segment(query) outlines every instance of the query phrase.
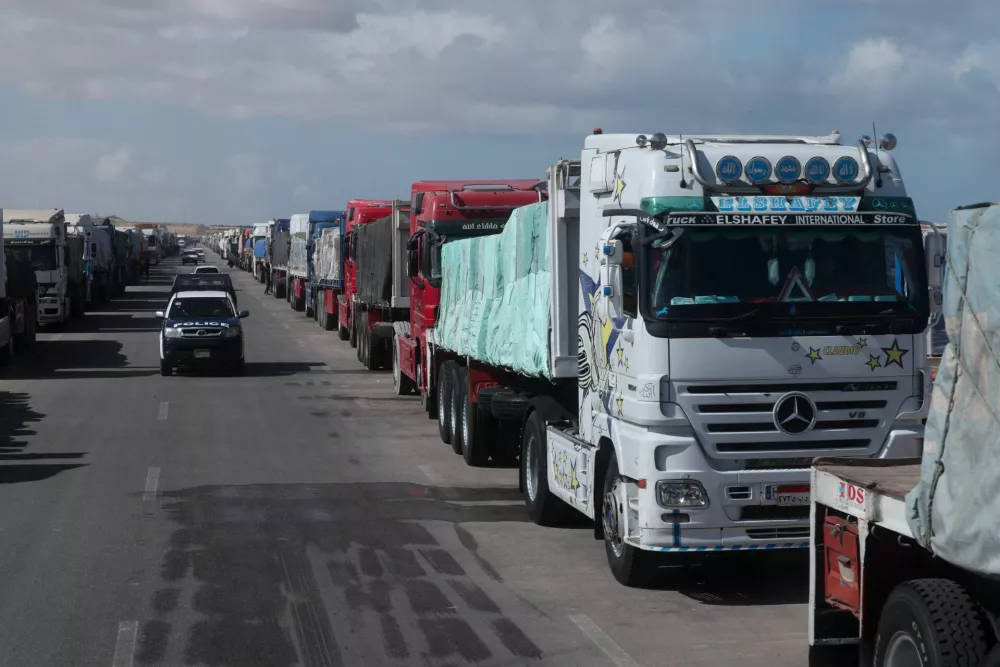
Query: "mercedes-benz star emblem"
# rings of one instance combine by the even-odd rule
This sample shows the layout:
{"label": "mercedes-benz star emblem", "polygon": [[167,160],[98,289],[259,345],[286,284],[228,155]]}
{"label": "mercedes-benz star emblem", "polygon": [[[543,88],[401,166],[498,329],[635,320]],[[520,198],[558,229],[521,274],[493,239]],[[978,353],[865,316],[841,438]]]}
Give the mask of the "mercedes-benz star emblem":
{"label": "mercedes-benz star emblem", "polygon": [[197,335],[200,336],[204,336],[206,335],[206,331],[202,329],[201,329],[197,331]]}
{"label": "mercedes-benz star emblem", "polygon": [[792,392],[783,396],[776,402],[773,412],[773,421],[778,430],[790,436],[797,436],[805,434],[815,426],[817,414],[816,406],[808,396],[799,392]]}

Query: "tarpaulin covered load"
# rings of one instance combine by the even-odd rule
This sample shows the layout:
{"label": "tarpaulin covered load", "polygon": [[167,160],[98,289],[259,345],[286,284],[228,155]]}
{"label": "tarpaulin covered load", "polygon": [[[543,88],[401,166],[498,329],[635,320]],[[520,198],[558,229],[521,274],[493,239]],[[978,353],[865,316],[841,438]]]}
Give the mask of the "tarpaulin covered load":
{"label": "tarpaulin covered load", "polygon": [[340,265],[341,231],[339,227],[323,229],[319,238],[316,243],[316,255],[314,261],[317,280],[326,281],[341,281]]}
{"label": "tarpaulin covered load", "polygon": [[278,267],[286,266],[288,262],[290,240],[289,235],[289,219],[275,220],[275,225],[272,231],[271,239],[269,247],[269,257],[272,265]]}
{"label": "tarpaulin covered load", "polygon": [[935,381],[926,428],[920,481],[906,498],[910,510],[909,523],[913,535],[937,556],[953,564],[983,574],[1000,577],[1000,532],[995,528],[1000,507],[1000,323],[1000,204],[952,211],[949,221],[943,309],[948,341]]}
{"label": "tarpaulin covered load", "polygon": [[549,377],[549,340],[551,289],[549,269],[549,245],[548,202],[541,202],[516,209],[500,234],[448,242],[442,248],[442,285],[438,321],[434,334],[438,344],[459,354],[532,376]]}
{"label": "tarpaulin covered load", "polygon": [[307,247],[309,238],[309,214],[296,214],[291,217],[289,226],[290,246],[288,265],[289,270],[303,276],[307,275],[308,263]]}
{"label": "tarpaulin covered load", "polygon": [[359,225],[354,228],[355,238],[355,258],[357,293],[359,301],[369,304],[379,304],[389,307],[392,296],[392,262],[393,218],[389,216],[367,224]]}
{"label": "tarpaulin covered load", "polygon": [[266,239],[261,238],[255,241],[253,249],[255,258],[266,258]]}

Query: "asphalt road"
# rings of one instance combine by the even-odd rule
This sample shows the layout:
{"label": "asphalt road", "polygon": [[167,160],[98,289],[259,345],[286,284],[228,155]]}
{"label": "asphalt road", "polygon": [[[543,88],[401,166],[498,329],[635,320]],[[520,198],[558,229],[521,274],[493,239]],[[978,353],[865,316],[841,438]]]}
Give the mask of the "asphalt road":
{"label": "asphalt road", "polygon": [[310,667],[402,665],[559,665],[616,667],[739,664],[744,667],[806,664],[806,554],[740,554],[663,570],[653,589],[623,589],[608,573],[603,548],[587,525],[547,530],[526,521],[513,469],[471,469],[439,439],[416,398],[394,397],[390,374],[365,372],[347,344],[270,295],[247,274],[234,271],[241,308],[248,308],[246,377],[159,377],[155,310],[163,307],[176,259],[154,268],[150,280],[62,333],[41,335],[36,351],[0,377],[0,562],[0,667],[96,667],[157,666]]}

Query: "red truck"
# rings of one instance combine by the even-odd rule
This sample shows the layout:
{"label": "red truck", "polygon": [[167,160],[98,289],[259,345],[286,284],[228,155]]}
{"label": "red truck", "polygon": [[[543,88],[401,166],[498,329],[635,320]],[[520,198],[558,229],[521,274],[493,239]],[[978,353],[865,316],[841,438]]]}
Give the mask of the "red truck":
{"label": "red truck", "polygon": [[[343,250],[343,292],[336,296],[336,315],[338,322],[338,337],[342,340],[349,340],[352,347],[357,347],[357,331],[354,320],[353,301],[357,292],[356,261],[356,235],[353,229],[359,225],[364,225],[389,215],[392,210],[392,201],[355,199],[348,202],[345,219]],[[326,296],[327,313],[333,314],[333,294],[329,292]]]}
{"label": "red truck", "polygon": [[[433,375],[433,360],[428,360],[440,297],[440,251],[442,244],[451,240],[499,233],[515,208],[547,199],[546,183],[538,179],[500,180],[420,181],[412,184],[410,208],[410,238],[407,244],[406,273],[410,280],[409,320],[397,323],[392,334],[392,358],[396,393],[403,395],[414,390],[420,392],[422,404],[430,416],[436,416],[436,381]],[[383,324],[376,333],[389,333]]]}

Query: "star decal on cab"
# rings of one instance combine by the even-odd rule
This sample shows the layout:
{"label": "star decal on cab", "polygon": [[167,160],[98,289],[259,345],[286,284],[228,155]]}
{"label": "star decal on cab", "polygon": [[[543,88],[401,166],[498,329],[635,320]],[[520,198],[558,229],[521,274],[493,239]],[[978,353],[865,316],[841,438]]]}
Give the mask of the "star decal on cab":
{"label": "star decal on cab", "polygon": [[620,208],[622,207],[622,194],[627,184],[624,180],[625,170],[623,166],[622,172],[616,175],[614,194],[613,200],[617,202]]}
{"label": "star decal on cab", "polygon": [[870,368],[873,373],[877,367],[878,368],[881,367],[880,356],[878,355],[870,354],[870,359],[866,363]]}
{"label": "star decal on cab", "polygon": [[885,367],[895,364],[904,369],[903,362],[903,356],[910,351],[902,349],[898,346],[898,339],[894,339],[892,346],[889,348],[881,348],[887,357]]}
{"label": "star decal on cab", "polygon": [[810,351],[805,357],[810,360],[814,366],[815,362],[824,359],[821,355],[821,349],[816,349],[809,347]]}

